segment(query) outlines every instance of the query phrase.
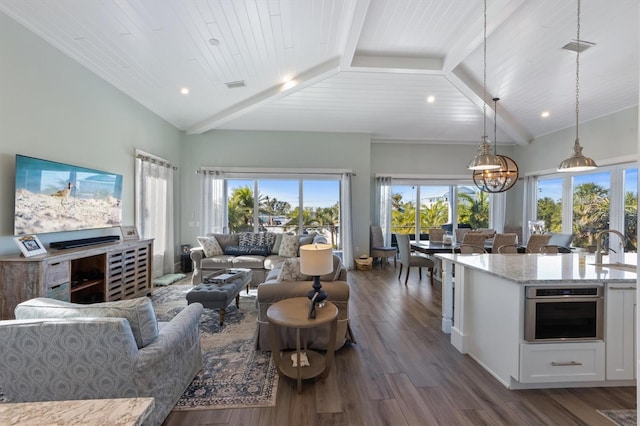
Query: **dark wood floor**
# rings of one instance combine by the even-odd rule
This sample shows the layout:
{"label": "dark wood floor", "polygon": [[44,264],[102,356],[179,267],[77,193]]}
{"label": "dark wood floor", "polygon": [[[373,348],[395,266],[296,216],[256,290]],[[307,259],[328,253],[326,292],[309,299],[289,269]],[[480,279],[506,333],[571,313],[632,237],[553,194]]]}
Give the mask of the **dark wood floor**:
{"label": "dark wood floor", "polygon": [[165,422],[165,426],[184,425],[425,425],[611,425],[596,409],[635,409],[636,387],[565,389],[510,391],[500,384],[467,356],[460,354],[450,345],[448,336],[440,332],[441,312],[440,284],[430,287],[426,274],[419,281],[417,270],[412,270],[407,287],[397,279],[398,270],[391,266],[381,271],[377,265],[372,271],[353,271],[348,275],[351,286],[350,317],[357,344],[348,344],[337,352],[334,367],[327,380],[304,381],[302,395],[297,394],[294,380],[280,378],[276,407],[180,412],[172,412]]}

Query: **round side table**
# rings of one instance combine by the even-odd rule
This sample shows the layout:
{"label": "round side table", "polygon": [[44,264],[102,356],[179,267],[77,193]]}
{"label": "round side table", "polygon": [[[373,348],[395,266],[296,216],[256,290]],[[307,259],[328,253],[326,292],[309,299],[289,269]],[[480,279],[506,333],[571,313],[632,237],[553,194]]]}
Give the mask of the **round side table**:
{"label": "round side table", "polygon": [[[282,300],[269,307],[266,314],[269,321],[269,334],[273,359],[277,369],[283,375],[297,380],[297,391],[301,394],[302,386],[302,379],[307,379],[319,376],[324,378],[328,376],[333,360],[337,327],[337,319],[338,311],[336,306],[330,302],[325,302],[325,306],[316,309],[316,319],[309,319],[308,315],[310,299],[303,297],[298,297]],[[330,336],[326,355],[304,348],[310,365],[301,367],[300,356],[303,349],[301,347],[300,330],[316,327],[330,322]],[[296,328],[296,350],[281,353],[280,349],[279,332],[279,327]],[[291,353],[296,353],[297,367],[292,366]]]}

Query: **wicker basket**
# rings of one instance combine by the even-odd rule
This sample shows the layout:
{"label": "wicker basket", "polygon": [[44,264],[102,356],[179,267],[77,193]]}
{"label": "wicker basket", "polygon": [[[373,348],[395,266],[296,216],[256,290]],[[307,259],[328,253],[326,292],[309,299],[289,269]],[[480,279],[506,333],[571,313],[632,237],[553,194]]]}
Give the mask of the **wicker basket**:
{"label": "wicker basket", "polygon": [[373,258],[371,257],[361,257],[355,259],[355,265],[357,270],[371,270],[373,266]]}

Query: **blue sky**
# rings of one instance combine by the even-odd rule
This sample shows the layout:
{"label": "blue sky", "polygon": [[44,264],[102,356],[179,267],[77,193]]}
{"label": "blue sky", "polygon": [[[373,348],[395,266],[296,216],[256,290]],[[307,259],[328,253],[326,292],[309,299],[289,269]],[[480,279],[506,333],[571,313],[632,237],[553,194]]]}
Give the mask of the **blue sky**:
{"label": "blue sky", "polygon": [[[303,180],[303,197],[305,207],[328,207],[336,204],[339,200],[339,196],[340,180]],[[299,183],[298,179],[292,180],[260,179],[258,188],[261,196],[275,197],[278,201],[286,201],[290,203],[293,208],[297,207],[299,198]],[[253,180],[239,180],[231,179],[227,181],[228,194],[230,195],[234,189],[239,187],[248,186],[253,190]]]}
{"label": "blue sky", "polygon": [[[539,183],[539,197],[549,197],[556,201],[562,199],[562,177],[542,180]],[[610,190],[610,172],[602,172],[600,173],[592,173],[584,175],[579,175],[574,177],[574,187],[584,183],[592,182]],[[625,189],[625,193],[631,191],[637,194],[637,178],[638,180],[637,168],[625,170],[625,176],[624,181]]]}

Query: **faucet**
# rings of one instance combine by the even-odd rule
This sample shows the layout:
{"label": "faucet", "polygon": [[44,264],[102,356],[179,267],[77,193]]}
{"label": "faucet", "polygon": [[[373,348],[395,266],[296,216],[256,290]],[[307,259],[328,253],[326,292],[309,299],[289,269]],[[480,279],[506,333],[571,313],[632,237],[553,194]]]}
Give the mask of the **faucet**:
{"label": "faucet", "polygon": [[623,244],[625,243],[626,239],[625,235],[620,232],[616,230],[611,229],[608,229],[597,232],[595,236],[596,243],[595,264],[602,264],[602,247],[604,239],[604,235],[610,233],[615,234],[619,236]]}

